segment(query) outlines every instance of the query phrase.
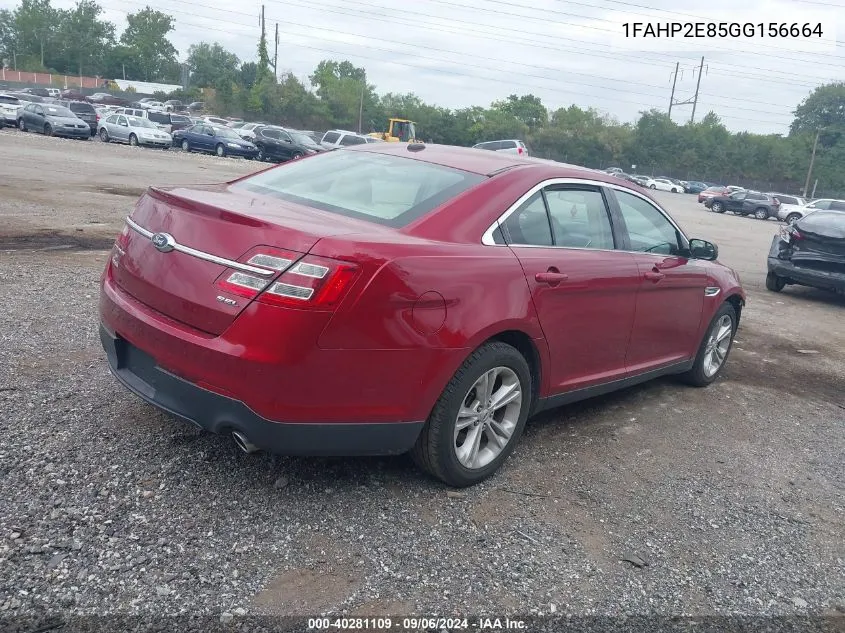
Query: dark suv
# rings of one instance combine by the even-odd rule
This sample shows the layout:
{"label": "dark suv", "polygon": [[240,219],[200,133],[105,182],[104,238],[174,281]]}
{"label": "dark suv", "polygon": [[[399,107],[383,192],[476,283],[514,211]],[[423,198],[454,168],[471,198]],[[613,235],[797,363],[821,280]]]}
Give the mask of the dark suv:
{"label": "dark suv", "polygon": [[738,215],[753,216],[758,219],[765,220],[771,217],[777,217],[777,210],[781,203],[777,198],[760,192],[741,190],[725,195],[720,195],[709,198],[704,201],[704,206],[717,213],[722,213],[726,211],[730,211]]}
{"label": "dark suv", "polygon": [[69,109],[79,118],[88,123],[91,130],[91,136],[94,136],[97,132],[98,121],[97,118],[97,113],[94,107],[89,102],[63,100],[58,103]]}

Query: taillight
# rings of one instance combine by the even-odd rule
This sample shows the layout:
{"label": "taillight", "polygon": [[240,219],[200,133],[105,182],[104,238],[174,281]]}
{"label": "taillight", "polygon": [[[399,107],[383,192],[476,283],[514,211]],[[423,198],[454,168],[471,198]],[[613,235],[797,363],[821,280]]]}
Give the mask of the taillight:
{"label": "taillight", "polygon": [[781,226],[779,230],[779,238],[785,243],[789,244],[797,240],[803,239],[803,237],[799,231],[793,227],[789,226]]}
{"label": "taillight", "polygon": [[[227,269],[216,281],[217,287],[227,292],[251,299],[256,297],[261,291],[265,289],[275,276],[248,271]],[[267,247],[259,247],[247,253],[240,261],[257,269],[280,272],[285,270],[301,257],[301,253]]]}
{"label": "taillight", "polygon": [[359,269],[354,264],[316,256],[307,255],[283,272],[279,278],[271,284],[258,296],[258,301],[269,304],[289,306],[300,308],[331,308],[338,304],[356,276]]}
{"label": "taillight", "polygon": [[781,203],[779,199],[775,198],[774,200],[773,198],[773,206],[780,206]]}
{"label": "taillight", "polygon": [[522,147],[518,147],[518,154],[521,155],[525,152],[524,151]]}

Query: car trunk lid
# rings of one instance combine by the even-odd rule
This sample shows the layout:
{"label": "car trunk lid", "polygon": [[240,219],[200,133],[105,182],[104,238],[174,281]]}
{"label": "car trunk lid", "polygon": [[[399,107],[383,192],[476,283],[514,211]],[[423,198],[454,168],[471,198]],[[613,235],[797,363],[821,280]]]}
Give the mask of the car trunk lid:
{"label": "car trunk lid", "polygon": [[234,190],[225,185],[189,188],[151,188],[139,201],[116,245],[111,274],[118,286],[136,299],[170,318],[211,334],[221,334],[251,300],[228,294],[215,283],[238,265],[254,268],[264,279],[273,280],[279,273],[261,264],[248,264],[247,260],[259,253],[273,253],[277,248],[298,255],[306,254],[320,238],[374,229],[371,223],[240,190]]}

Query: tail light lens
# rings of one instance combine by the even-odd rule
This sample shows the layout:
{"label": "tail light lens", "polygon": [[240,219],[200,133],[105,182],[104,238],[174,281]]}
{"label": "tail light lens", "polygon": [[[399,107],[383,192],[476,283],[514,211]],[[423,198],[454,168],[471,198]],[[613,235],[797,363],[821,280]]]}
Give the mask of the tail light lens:
{"label": "tail light lens", "polygon": [[358,273],[358,267],[351,263],[284,250],[260,247],[240,259],[246,264],[260,268],[277,271],[275,275],[265,276],[244,271],[228,269],[216,281],[217,287],[226,292],[250,299],[255,299],[262,303],[300,308],[328,309],[338,305]]}
{"label": "tail light lens", "polygon": [[525,152],[524,151],[522,147],[518,147],[518,154],[521,155]]}
{"label": "tail light lens", "polygon": [[259,302],[302,308],[326,309],[336,306],[344,296],[358,272],[358,267],[351,263],[310,255],[304,257],[289,268],[258,297]]}
{"label": "tail light lens", "polygon": [[784,242],[788,244],[798,240],[803,239],[803,237],[799,231],[793,227],[789,226],[781,226],[779,230],[779,238]]}

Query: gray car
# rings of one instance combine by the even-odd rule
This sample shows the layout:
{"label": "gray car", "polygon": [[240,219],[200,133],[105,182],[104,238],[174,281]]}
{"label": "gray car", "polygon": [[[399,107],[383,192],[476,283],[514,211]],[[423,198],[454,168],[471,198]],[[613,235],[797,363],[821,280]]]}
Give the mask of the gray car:
{"label": "gray car", "polygon": [[152,122],[148,119],[122,114],[111,114],[100,122],[98,133],[103,142],[112,141],[126,143],[133,146],[144,145],[163,147],[170,147],[172,140],[171,134],[161,130]]}
{"label": "gray car", "polygon": [[70,110],[62,106],[45,103],[30,103],[19,110],[17,120],[18,128],[22,131],[34,131],[50,136],[65,136],[79,138],[90,138],[90,126],[79,118]]}

